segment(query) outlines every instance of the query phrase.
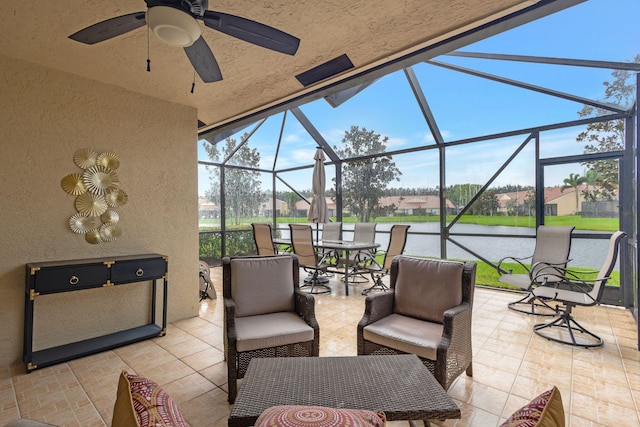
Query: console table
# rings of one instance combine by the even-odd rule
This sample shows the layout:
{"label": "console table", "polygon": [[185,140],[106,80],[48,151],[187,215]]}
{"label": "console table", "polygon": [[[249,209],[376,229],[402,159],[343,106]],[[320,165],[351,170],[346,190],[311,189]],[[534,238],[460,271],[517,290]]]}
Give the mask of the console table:
{"label": "console table", "polygon": [[[26,364],[27,373],[37,369],[158,336],[166,335],[168,275],[168,256],[153,253],[128,256],[48,262],[27,263],[26,267],[23,360]],[[119,285],[150,280],[152,287],[150,323],[145,325],[101,336],[59,346],[33,351],[34,300],[46,295]],[[163,279],[162,326],[156,324],[156,283],[158,279]]]}

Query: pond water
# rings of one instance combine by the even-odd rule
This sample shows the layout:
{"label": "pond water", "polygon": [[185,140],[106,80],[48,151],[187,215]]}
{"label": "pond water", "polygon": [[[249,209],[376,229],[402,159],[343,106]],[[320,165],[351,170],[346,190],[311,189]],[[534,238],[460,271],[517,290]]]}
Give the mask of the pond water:
{"label": "pond water", "polygon": [[[496,262],[505,256],[524,257],[531,256],[535,245],[535,229],[523,227],[489,226],[470,224],[455,224],[451,230],[451,239],[468,248],[473,252],[490,261]],[[607,254],[609,241],[605,239],[589,239],[575,238],[579,232],[574,231],[571,247],[570,256],[572,266],[599,269]],[[440,237],[436,235],[423,235],[411,233],[439,233],[439,223],[406,223],[410,228],[404,253],[410,255],[440,257]],[[447,241],[447,258],[478,260],[475,256],[454,244]],[[376,242],[381,244],[381,248],[386,249],[389,239],[388,232],[394,224],[388,223],[378,223],[376,229]],[[353,237],[353,224],[343,224],[343,239],[350,241]],[[494,237],[456,236],[455,233],[470,233],[490,235]],[[287,225],[280,225],[282,237],[287,238],[289,233]],[[520,235],[525,237],[509,237],[512,235]]]}

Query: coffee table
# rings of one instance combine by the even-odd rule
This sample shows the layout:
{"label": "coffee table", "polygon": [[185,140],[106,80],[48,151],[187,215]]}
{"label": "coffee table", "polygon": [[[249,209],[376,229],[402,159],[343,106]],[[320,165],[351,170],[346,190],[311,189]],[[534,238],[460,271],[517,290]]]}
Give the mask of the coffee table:
{"label": "coffee table", "polygon": [[228,420],[228,427],[252,426],[265,409],[277,405],[314,405],[336,408],[365,409],[384,412],[388,421],[407,420],[421,420],[438,419],[461,418],[460,409],[416,356],[407,354],[345,357],[256,358],[251,360]]}

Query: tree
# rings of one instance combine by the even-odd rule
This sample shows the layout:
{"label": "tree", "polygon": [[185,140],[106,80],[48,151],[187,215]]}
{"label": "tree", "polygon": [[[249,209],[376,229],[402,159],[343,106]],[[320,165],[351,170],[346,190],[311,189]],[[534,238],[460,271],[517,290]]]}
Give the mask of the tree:
{"label": "tree", "polygon": [[[352,161],[344,164],[342,177],[343,191],[343,207],[364,222],[369,222],[379,207],[379,200],[387,186],[392,180],[398,180],[401,173],[392,160],[391,155],[363,160]],[[386,152],[386,144],[389,138],[357,126],[351,126],[350,130],[345,132],[342,142],[342,148],[334,147],[339,157],[344,159]]]}
{"label": "tree", "polygon": [[446,195],[447,199],[451,201],[455,205],[458,210],[462,208],[467,205],[472,198],[479,192],[483,185],[477,184],[455,184],[448,187],[446,191]]}
{"label": "tree", "polygon": [[298,200],[300,200],[299,196],[296,193],[292,192],[286,192],[282,195],[283,199],[287,204],[288,209],[289,213],[289,216],[296,217],[297,217],[297,212],[295,204],[296,204]]}
{"label": "tree", "polygon": [[[260,172],[234,168],[225,168],[225,198],[227,218],[232,218],[235,225],[240,224],[241,219],[254,216],[257,212],[260,203],[267,195],[260,189]],[[228,164],[258,168],[260,160],[260,153],[254,148],[250,148],[247,142],[236,151],[237,143],[235,139],[226,138],[224,147],[219,151],[218,144],[212,145],[207,142],[203,143],[209,157],[212,161],[219,162],[234,153]],[[209,167],[211,185],[211,189],[206,192],[206,197],[212,202],[220,205],[220,167]],[[249,135],[245,133],[242,139],[246,139]]]}
{"label": "tree", "polygon": [[472,214],[479,215],[487,215],[491,216],[498,211],[499,207],[499,203],[496,195],[496,191],[492,189],[488,189],[483,192],[480,196],[473,204],[470,209]]}
{"label": "tree", "polygon": [[575,197],[576,213],[580,212],[579,201],[579,194],[578,189],[581,185],[585,183],[587,179],[583,176],[576,173],[570,173],[569,177],[563,180],[564,184],[560,188],[561,192],[569,188],[573,188],[575,191]]}
{"label": "tree", "polygon": [[[594,153],[624,150],[624,119],[610,121],[593,123],[587,125],[586,131],[580,133],[577,138],[577,142],[584,144],[584,153]],[[581,163],[588,168],[596,172],[596,180],[588,195],[591,200],[603,199],[614,200],[618,187],[618,162],[614,160],[601,160],[599,161]],[[605,87],[605,100],[616,104],[624,108],[630,108],[635,99],[635,73],[624,70],[616,70],[612,72],[613,82],[602,82]],[[582,110],[578,113],[580,117],[594,117],[611,112],[590,106],[585,105]],[[640,54],[632,61],[636,63],[640,62]]]}
{"label": "tree", "polygon": [[527,193],[527,194],[523,202],[523,206],[526,210],[528,216],[535,216],[536,208],[536,196],[535,191],[531,190]]}
{"label": "tree", "polygon": [[596,186],[600,185],[603,179],[598,171],[593,169],[588,169],[585,173],[585,182],[587,186],[582,192],[585,200],[594,201],[598,200],[600,196],[600,191]]}

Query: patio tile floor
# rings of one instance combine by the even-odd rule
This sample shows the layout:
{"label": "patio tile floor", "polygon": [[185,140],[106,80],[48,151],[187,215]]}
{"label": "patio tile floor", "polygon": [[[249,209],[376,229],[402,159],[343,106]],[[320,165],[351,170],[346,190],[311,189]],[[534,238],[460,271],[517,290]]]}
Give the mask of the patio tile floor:
{"label": "patio tile floor", "polygon": [[[575,348],[546,340],[532,333],[532,326],[541,319],[516,313],[506,308],[506,304],[517,298],[511,293],[478,287],[475,294],[473,323],[474,377],[460,376],[448,391],[462,409],[462,419],[431,423],[440,426],[497,426],[514,411],[554,384],[561,390],[568,426],[617,426],[640,427],[640,352],[636,349],[637,326],[629,311],[614,307],[577,308],[574,313],[584,326],[594,330],[605,339],[604,347],[596,349]],[[31,418],[63,426],[110,426],[118,376],[123,369],[148,376],[163,386],[179,405],[191,427],[225,427],[231,407],[226,400],[226,366],[223,358],[221,268],[212,268],[212,274],[219,300],[206,300],[201,303],[199,316],[172,323],[164,336],[24,374],[22,363],[0,368],[0,426],[18,417]],[[320,356],[356,356],[356,326],[363,313],[364,297],[358,292],[363,285],[352,286],[348,297],[344,295],[344,284],[333,278],[331,294],[316,296],[316,313],[321,329]],[[389,422],[392,427],[407,423]]]}

